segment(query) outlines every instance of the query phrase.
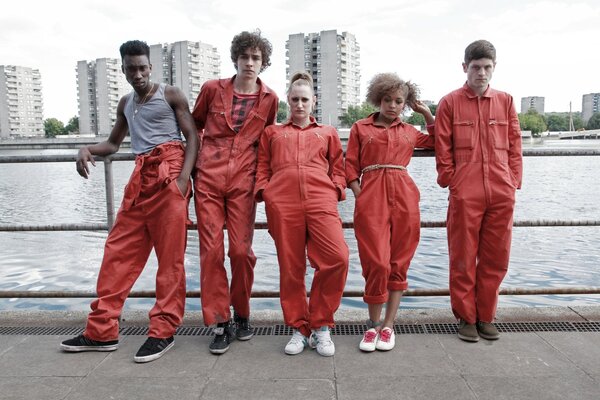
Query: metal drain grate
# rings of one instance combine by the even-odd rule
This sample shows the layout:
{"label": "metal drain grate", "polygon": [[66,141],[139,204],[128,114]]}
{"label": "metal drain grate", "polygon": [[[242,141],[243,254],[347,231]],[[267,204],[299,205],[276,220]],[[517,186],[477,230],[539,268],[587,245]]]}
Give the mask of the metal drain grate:
{"label": "metal drain grate", "polygon": [[518,333],[523,332],[573,332],[577,330],[572,323],[566,322],[521,322],[517,323],[494,323],[499,332],[514,332]]}
{"label": "metal drain grate", "polygon": [[579,332],[600,332],[600,322],[577,322],[573,323],[573,325]]}
{"label": "metal drain grate", "polygon": [[[544,332],[600,332],[600,322],[518,322],[514,323],[498,322],[496,326],[500,332],[509,333]],[[37,335],[74,336],[82,333],[84,328],[78,327],[0,327],[0,335]],[[434,323],[432,324],[414,324],[394,325],[395,334],[456,334],[458,325],[453,323]],[[262,326],[254,327],[256,336],[290,336],[293,332],[293,328],[280,324],[270,326]],[[362,336],[367,328],[365,324],[340,324],[333,327],[332,334],[339,336]],[[212,336],[212,327],[184,326],[177,329],[176,335],[183,336]],[[148,327],[130,326],[120,328],[120,335],[131,336],[145,336],[148,332]]]}

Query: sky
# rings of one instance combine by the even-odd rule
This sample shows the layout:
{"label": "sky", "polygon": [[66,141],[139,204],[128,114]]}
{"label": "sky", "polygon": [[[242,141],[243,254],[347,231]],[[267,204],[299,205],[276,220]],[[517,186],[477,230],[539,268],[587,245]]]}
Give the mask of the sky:
{"label": "sky", "polygon": [[581,111],[582,95],[600,90],[600,0],[499,0],[489,1],[457,0],[380,0],[370,1],[276,0],[247,1],[235,0],[150,0],[142,1],[104,0],[22,0],[4,4],[0,19],[0,65],[16,65],[39,69],[42,76],[44,107],[44,118],[56,117],[65,123],[77,113],[76,61],[108,57],[119,58],[118,48],[122,42],[133,39],[143,40],[150,44],[187,40],[204,42],[216,46],[221,56],[221,77],[232,76],[235,72],[229,53],[231,38],[240,31],[260,29],[273,45],[272,64],[260,77],[285,100],[286,74],[285,43],[290,34],[335,30],[354,34],[360,46],[361,80],[361,102],[364,98],[369,79],[378,72],[393,72],[420,85],[422,99],[437,102],[445,94],[461,86],[466,78],[461,65],[465,47],[476,39],[488,39],[497,48],[497,63],[491,86],[512,94],[519,113],[521,96],[545,96],[545,112],[568,111],[571,102],[573,111]]}

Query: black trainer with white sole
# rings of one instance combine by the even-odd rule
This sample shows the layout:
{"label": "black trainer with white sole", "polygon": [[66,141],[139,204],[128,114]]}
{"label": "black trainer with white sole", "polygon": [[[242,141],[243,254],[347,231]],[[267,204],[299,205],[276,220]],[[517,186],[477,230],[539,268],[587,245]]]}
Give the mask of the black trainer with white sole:
{"label": "black trainer with white sole", "polygon": [[138,363],[144,363],[156,360],[166,353],[170,348],[174,346],[174,340],[173,336],[167,338],[161,339],[160,338],[148,337],[144,344],[140,348],[134,357],[134,361]]}
{"label": "black trainer with white sole", "polygon": [[63,351],[70,352],[79,352],[90,351],[107,352],[114,351],[118,349],[118,340],[106,341],[97,341],[87,338],[82,334],[71,339],[66,340],[61,343],[60,347]]}

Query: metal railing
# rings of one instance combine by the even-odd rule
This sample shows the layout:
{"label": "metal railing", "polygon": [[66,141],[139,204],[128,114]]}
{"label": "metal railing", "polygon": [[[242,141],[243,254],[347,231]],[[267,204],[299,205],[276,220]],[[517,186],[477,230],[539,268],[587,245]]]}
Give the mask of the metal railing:
{"label": "metal railing", "polygon": [[[114,223],[115,215],[113,171],[112,166],[113,161],[131,161],[136,158],[132,153],[118,153],[105,157],[95,157],[96,161],[102,161],[104,165],[104,172],[106,192],[107,224],[63,224],[41,225],[0,225],[0,232],[47,231],[108,231]],[[501,288],[500,295],[527,295],[600,294],[600,287],[557,287],[555,288]],[[91,298],[96,297],[96,293],[92,291],[32,291],[0,290],[0,298]],[[514,222],[513,227],[535,227],[600,226],[600,221],[596,220],[523,220]],[[522,154],[527,157],[570,156],[600,156],[600,150],[592,149],[525,149]],[[4,156],[0,156],[0,164],[7,163],[69,162],[75,162],[77,155],[67,155]],[[435,289],[411,289],[406,292],[404,296],[449,296],[449,289],[433,288]],[[252,298],[279,298],[279,291],[253,291]],[[155,297],[155,291],[132,291],[129,296],[133,298],[150,298]],[[445,221],[421,221],[421,228],[441,228],[446,226]],[[415,150],[414,157],[430,157],[434,155],[433,151],[425,150]],[[362,297],[364,291],[346,290],[343,297]],[[200,291],[186,291],[186,297],[200,297]],[[257,222],[254,229],[267,229],[267,224],[263,222]],[[353,229],[353,222],[343,222],[343,229]],[[187,229],[194,230],[198,227],[194,224]]]}

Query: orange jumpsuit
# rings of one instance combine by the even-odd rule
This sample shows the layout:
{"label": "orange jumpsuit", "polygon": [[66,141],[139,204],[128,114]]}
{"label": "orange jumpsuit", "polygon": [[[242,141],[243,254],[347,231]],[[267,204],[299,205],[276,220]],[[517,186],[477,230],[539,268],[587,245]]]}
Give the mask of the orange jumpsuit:
{"label": "orange jumpsuit", "polygon": [[[265,127],[275,122],[278,106],[278,99],[275,93],[258,79],[260,90],[258,99],[238,133],[233,129],[231,115],[233,99],[233,78],[207,81],[203,86],[197,100],[192,114],[195,120],[202,145],[196,163],[194,182],[194,197],[200,245],[201,297],[204,322],[208,325],[229,321],[231,305],[242,318],[249,318],[251,289],[253,284],[256,259],[251,247],[253,238],[256,205],[253,195],[259,138]],[[231,267],[231,288],[229,284],[224,262],[224,225],[227,229],[229,242],[229,255]]]}
{"label": "orange jumpsuit", "polygon": [[348,183],[360,179],[361,192],[356,200],[354,214],[354,227],[365,284],[365,293],[363,299],[367,304],[382,304],[387,302],[389,291],[407,290],[407,272],[420,238],[420,212],[419,207],[420,193],[406,169],[411,159],[415,147],[433,149],[434,139],[432,126],[428,136],[397,118],[389,128],[374,125],[378,113],[374,113],[368,117],[358,121],[352,126],[346,152],[346,178]]}
{"label": "orange jumpsuit", "polygon": [[437,109],[435,126],[436,134],[436,160],[439,186],[449,188],[449,203],[447,219],[447,228],[450,264],[450,293],[452,310],[456,317],[472,324],[478,321],[492,322],[495,317],[499,288],[508,269],[516,189],[521,188],[522,172],[522,148],[520,128],[512,97],[506,93],[488,88],[480,98],[466,85],[442,98]]}
{"label": "orange jumpsuit", "polygon": [[97,299],[92,302],[84,335],[92,340],[105,341],[118,339],[119,324],[118,320],[124,303],[132,287],[144,268],[153,246],[158,260],[158,267],[156,279],[156,303],[149,313],[150,323],[148,337],[164,338],[172,336],[182,321],[184,311],[186,287],[184,265],[184,259],[187,237],[188,207],[191,190],[190,183],[186,197],[182,195],[176,183],[184,161],[184,148],[181,142],[175,141],[156,146],[151,152],[136,156],[135,168],[125,189],[123,201],[114,224],[106,241],[103,259],[97,282]]}
{"label": "orange jumpsuit", "polygon": [[[348,270],[349,250],[344,238],[341,221],[337,209],[337,202],[345,198],[345,180],[343,170],[343,151],[335,128],[317,123],[311,117],[311,123],[303,129],[291,123],[267,127],[261,138],[255,192],[260,200],[259,192],[263,190],[262,194],[265,204],[269,230],[275,242],[280,270],[280,299],[286,325],[299,329],[302,334],[309,336],[312,329],[334,325],[334,314],[340,304]],[[315,270],[308,304],[305,283],[307,255],[311,265]]]}

